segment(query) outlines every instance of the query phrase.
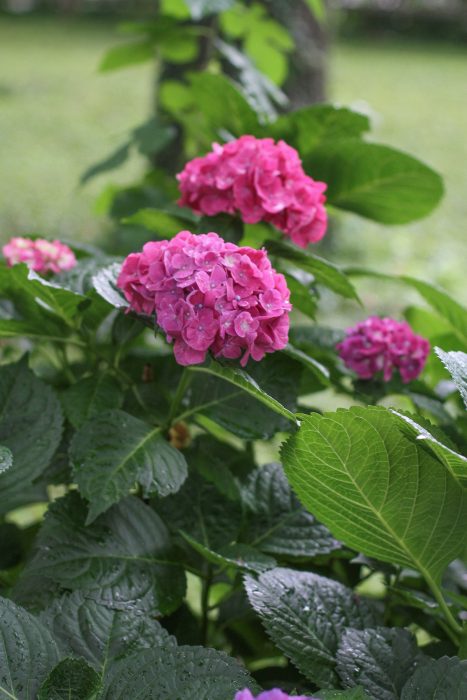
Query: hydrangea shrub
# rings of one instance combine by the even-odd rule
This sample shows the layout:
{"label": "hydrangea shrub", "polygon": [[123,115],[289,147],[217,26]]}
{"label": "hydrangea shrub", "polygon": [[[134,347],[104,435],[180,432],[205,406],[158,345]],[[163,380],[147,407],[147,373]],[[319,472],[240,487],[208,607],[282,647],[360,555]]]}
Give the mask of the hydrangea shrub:
{"label": "hydrangea shrub", "polygon": [[[14,236],[5,246],[0,278],[0,697],[21,700],[330,700],[437,700],[467,697],[466,571],[467,479],[467,309],[434,283],[367,270],[348,271],[314,251],[326,229],[325,203],[388,223],[401,223],[428,214],[443,193],[438,175],[410,156],[364,140],[367,118],[346,109],[323,105],[279,116],[251,106],[264,103],[264,82],[246,95],[223,75],[188,75],[172,94],[188,96],[178,111],[165,92],[165,116],[131,136],[141,153],[151,142],[160,166],[140,186],[116,195],[113,205],[122,221],[108,249]],[[159,31],[138,26],[138,39],[169,61],[182,60],[174,48],[198,40],[197,26],[167,14]],[[419,295],[420,301],[388,319],[383,309],[367,309],[357,280],[363,275]],[[216,3],[188,2],[194,14],[211,10]],[[107,64],[129,57],[131,46],[109,56]],[[176,163],[165,150],[178,134]],[[359,322],[348,328],[347,313]]]}

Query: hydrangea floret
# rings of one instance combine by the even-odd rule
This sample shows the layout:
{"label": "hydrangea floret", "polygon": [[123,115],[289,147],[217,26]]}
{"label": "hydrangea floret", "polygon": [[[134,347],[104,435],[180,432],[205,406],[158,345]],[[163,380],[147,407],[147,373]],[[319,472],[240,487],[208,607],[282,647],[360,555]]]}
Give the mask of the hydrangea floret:
{"label": "hydrangea floret", "polygon": [[3,246],[3,254],[8,265],[11,266],[21,263],[25,263],[29,268],[40,274],[52,273],[57,274],[72,269],[76,264],[76,258],[73,252],[68,246],[57,240],[51,241],[39,238],[34,239],[19,237],[13,237],[7,244]]}
{"label": "hydrangea floret", "polygon": [[262,692],[257,697],[253,696],[250,690],[246,689],[237,693],[234,700],[314,700],[314,698],[309,696],[291,696],[282,691],[283,690],[275,689],[271,690]]}
{"label": "hydrangea floret", "polygon": [[382,318],[373,316],[347,329],[345,339],[336,346],[339,354],[347,367],[352,370],[362,379],[370,379],[381,373],[385,382],[391,379],[394,371],[399,372],[403,382],[407,383],[417,378],[423,370],[430,350],[430,344],[426,339],[414,333],[407,322],[399,322],[391,318]]}
{"label": "hydrangea floret", "polygon": [[188,231],[181,231],[173,239],[146,243],[140,253],[130,254],[124,262],[117,283],[134,311],[148,315],[155,314],[157,323],[166,334],[167,340],[174,343],[174,352],[177,362],[182,365],[203,363],[209,350],[216,357],[234,359],[241,358],[241,365],[245,366],[250,356],[258,362],[268,353],[283,349],[288,341],[290,302],[290,294],[284,276],[273,269],[265,250],[257,250],[226,242],[215,233],[195,235]]}
{"label": "hydrangea floret", "polygon": [[310,243],[316,243],[325,235],[327,226],[327,215],[324,207],[326,184],[314,180],[304,172],[298,152],[283,141],[274,142],[271,138],[258,139],[250,135],[246,135],[222,145],[214,143],[211,152],[204,156],[191,160],[177,177],[182,195],[179,204],[193,209],[196,213],[210,216],[222,213],[232,214],[239,212],[245,223],[254,224],[263,221],[270,223],[292,239],[299,246],[304,248]]}

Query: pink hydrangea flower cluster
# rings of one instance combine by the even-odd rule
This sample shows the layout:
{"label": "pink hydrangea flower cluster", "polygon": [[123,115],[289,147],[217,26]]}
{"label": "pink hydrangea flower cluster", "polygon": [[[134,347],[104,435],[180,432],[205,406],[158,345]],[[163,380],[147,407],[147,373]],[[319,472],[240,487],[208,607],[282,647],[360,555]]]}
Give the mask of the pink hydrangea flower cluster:
{"label": "pink hydrangea flower cluster", "polygon": [[193,209],[196,213],[211,216],[222,212],[232,214],[239,212],[245,223],[253,224],[262,221],[269,222],[288,236],[301,248],[318,241],[325,235],[327,224],[327,215],[324,207],[326,183],[315,181],[304,173],[298,152],[283,141],[276,143],[270,138],[260,139],[247,135],[223,145],[214,143],[212,152],[188,162],[183,171],[177,176],[182,195],[179,204]]}
{"label": "pink hydrangea flower cluster", "polygon": [[241,363],[244,367],[250,356],[255,360],[260,360],[268,353],[284,348],[288,341],[290,296],[284,277],[273,269],[265,251],[242,247],[226,242],[215,233],[194,235],[188,231],[181,231],[173,239],[146,243],[141,253],[130,254],[124,262],[117,284],[123,291],[133,311],[150,315],[155,312],[158,325],[164,330],[169,342],[174,341],[174,351],[177,362],[183,366],[204,362],[208,349],[216,357],[235,359],[242,356]]}
{"label": "pink hydrangea flower cluster", "polygon": [[71,269],[75,266],[77,261],[73,252],[69,247],[57,240],[51,241],[43,239],[31,239],[20,237],[13,237],[3,248],[3,254],[8,265],[11,266],[21,263],[25,263],[28,267],[36,272],[44,274],[51,272],[57,274]]}
{"label": "pink hydrangea flower cluster", "polygon": [[234,700],[314,700],[314,697],[304,696],[290,696],[281,690],[275,689],[269,691],[265,691],[261,693],[255,698],[252,694],[250,690],[246,689],[237,693]]}
{"label": "pink hydrangea flower cluster", "polygon": [[403,382],[407,383],[417,378],[424,368],[430,349],[430,344],[426,339],[414,333],[407,322],[399,322],[393,319],[373,316],[347,330],[345,339],[336,346],[338,351],[346,366],[354,371],[361,379],[370,379],[382,371],[384,381],[390,381],[394,370],[399,372]]}

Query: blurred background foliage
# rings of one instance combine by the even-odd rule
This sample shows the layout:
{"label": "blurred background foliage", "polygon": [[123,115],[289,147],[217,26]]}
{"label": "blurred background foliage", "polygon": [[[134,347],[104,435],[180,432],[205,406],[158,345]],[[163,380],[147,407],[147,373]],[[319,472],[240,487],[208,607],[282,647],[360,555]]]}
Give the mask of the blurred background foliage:
{"label": "blurred background foliage", "polygon": [[[293,4],[279,0],[233,3],[228,0],[212,0],[228,8],[217,19],[203,18],[200,24],[172,31],[170,26],[159,27],[167,41],[158,43],[163,57],[170,60],[176,81],[177,63],[193,61],[193,68],[203,68],[196,53],[197,42],[214,30],[235,45],[271,80],[266,91],[273,108],[283,109],[281,85],[294,107],[325,98],[333,103],[348,106],[371,117],[373,139],[408,151],[436,169],[445,178],[446,196],[433,215],[416,223],[387,227],[349,214],[335,217],[327,238],[313,250],[330,255],[338,262],[364,264],[391,273],[416,275],[440,283],[462,300],[467,300],[464,279],[467,169],[467,96],[466,3],[459,0],[348,2],[324,8],[318,0],[300,0]],[[154,49],[141,47],[140,58],[121,70],[110,70],[125,62],[125,45],[139,40],[137,20],[154,18],[157,2],[110,2],[7,0],[0,15],[0,119],[1,147],[0,236],[3,241],[12,235],[33,233],[88,242],[104,238],[113,225],[106,214],[112,192],[141,178],[147,167],[145,146],[124,150],[130,134],[153,114],[157,76],[154,61],[145,61]],[[367,307],[380,313],[401,310],[403,301],[372,283],[363,291]],[[80,178],[94,163],[104,161],[112,152],[121,165],[80,185]],[[161,0],[163,12],[182,22],[188,12],[182,0]],[[179,85],[174,81],[159,98],[168,103],[184,99]],[[202,57],[202,63],[212,61],[212,55]]]}

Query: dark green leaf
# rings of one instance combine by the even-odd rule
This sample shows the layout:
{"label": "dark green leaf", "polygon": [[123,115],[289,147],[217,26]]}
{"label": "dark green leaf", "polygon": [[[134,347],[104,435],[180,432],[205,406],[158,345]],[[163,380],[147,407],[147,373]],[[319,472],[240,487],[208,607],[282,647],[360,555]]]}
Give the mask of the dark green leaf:
{"label": "dark green leaf", "polygon": [[155,49],[152,41],[143,40],[131,43],[122,44],[111,48],[104,56],[99,67],[100,71],[105,72],[143,63],[155,58]]}
{"label": "dark green leaf", "polygon": [[9,469],[0,473],[0,514],[4,514],[20,506],[34,501],[45,500],[44,488],[32,484],[46,468],[60,443],[63,419],[59,402],[52,389],[36,377],[27,367],[25,360],[15,364],[0,366],[0,441],[13,455],[13,463]]}
{"label": "dark green leaf", "polygon": [[154,615],[170,613],[179,606],[185,591],[185,578],[182,569],[169,559],[170,539],[166,528],[154,511],[137,498],[130,497],[113,507],[96,521],[91,528],[85,526],[87,511],[85,503],[76,492],[70,492],[67,496],[53,503],[49,510],[37,540],[37,551],[25,569],[21,583],[24,588],[28,580],[41,581],[43,586],[52,586],[53,582],[68,590],[80,590],[101,603],[124,609],[136,606]]}
{"label": "dark green leaf", "polygon": [[443,320],[447,321],[460,339],[467,344],[467,309],[460,304],[451,297],[443,290],[427,282],[406,276],[394,276],[359,268],[347,269],[347,273],[352,276],[365,276],[388,280],[400,281],[414,288],[425,300],[429,304],[439,313]]}
{"label": "dark green leaf", "polygon": [[163,497],[176,492],[187,478],[187,467],[185,459],[180,451],[170,445],[161,435],[161,428],[152,426],[120,410],[112,410],[102,414],[84,424],[76,434],[71,444],[70,455],[74,470],[74,474],[82,495],[90,501],[90,508],[87,520],[88,524],[112,505],[125,497],[136,482],[141,483],[145,497],[156,493]]}
{"label": "dark green leaf", "polygon": [[240,218],[227,214],[218,214],[220,215],[210,217],[206,216],[202,217],[198,223],[197,232],[200,233],[208,233],[214,231],[226,241],[237,244],[239,243],[243,236],[244,225]]}
{"label": "dark green leaf", "polygon": [[129,305],[121,290],[117,286],[117,279],[120,273],[121,267],[121,263],[114,263],[109,266],[101,269],[93,277],[93,285],[97,293],[111,305],[117,308],[128,308]]}
{"label": "dark green leaf", "polygon": [[54,280],[57,284],[78,294],[85,295],[94,289],[93,284],[93,276],[103,268],[113,263],[121,263],[120,259],[102,254],[94,253],[92,256],[78,260],[77,265],[72,269],[57,276]]}
{"label": "dark green leaf", "polygon": [[335,206],[386,224],[402,224],[425,217],[433,210],[442,198],[444,190],[441,177],[434,171],[413,157],[389,147],[362,141],[357,139],[324,144],[304,159],[305,170],[316,179],[326,182],[328,186],[326,193],[328,202]]}
{"label": "dark green leaf", "polygon": [[281,138],[296,148],[303,158],[319,146],[347,138],[359,137],[370,129],[369,117],[346,108],[325,104],[306,107],[282,116],[267,129],[275,139]]}
{"label": "dark green leaf", "polygon": [[184,646],[167,650],[167,649],[146,650],[114,664],[102,696],[102,700],[130,700],[130,698],[144,697],[144,700],[164,700],[181,698],[179,700],[230,700],[238,690],[248,687],[255,691],[259,690],[247,671],[234,660],[221,652],[206,648]]}
{"label": "dark green leaf", "polygon": [[272,463],[255,470],[248,477],[242,491],[242,499],[249,522],[246,537],[248,542],[265,553],[291,558],[308,558],[329,554],[341,547],[340,543],[331,536],[330,532],[305,510],[291,490],[281,465]]}
{"label": "dark green leaf", "polygon": [[[272,411],[292,422],[296,422],[295,415],[281,402],[268,393],[266,382],[258,383],[255,377],[262,373],[266,377],[267,369],[274,371],[273,366],[278,372],[280,360],[273,356],[262,360],[261,367],[259,362],[257,368],[251,366],[251,374],[245,370],[238,367],[223,365],[213,359],[206,365],[192,365],[189,370],[195,373],[208,374],[236,387],[236,391],[231,391],[227,394],[221,390],[220,396],[216,397],[216,392],[211,392],[215,395],[210,399],[204,395],[198,409],[200,413],[205,413],[217,420],[228,429],[232,420],[231,405],[229,400],[229,406],[220,406],[219,413],[213,416],[208,404],[223,403],[231,398],[241,397],[242,410],[245,410],[245,393],[255,399]],[[283,377],[275,375],[276,387],[273,384],[276,395],[281,394],[281,379],[283,388],[285,379],[289,389],[286,395],[287,400],[283,403],[290,403],[290,386],[293,381],[292,376]],[[222,420],[221,413],[225,413],[226,422]],[[197,393],[196,400],[202,398]],[[247,435],[251,433],[245,427]],[[286,362],[282,362],[285,370]],[[288,367],[293,370],[293,364]],[[205,382],[208,390],[210,386]]]}
{"label": "dark green leaf", "polygon": [[16,605],[12,601],[0,598],[0,697],[4,700],[36,700],[39,687],[50,671],[59,662],[59,653],[56,643],[45,626],[22,608]]}
{"label": "dark green leaf", "polygon": [[123,402],[123,393],[117,380],[111,375],[101,372],[98,375],[82,379],[72,385],[61,394],[61,399],[66,417],[75,428],[81,427],[87,420],[97,417],[101,413],[112,408],[119,408]]}
{"label": "dark green leaf", "polygon": [[290,301],[294,309],[298,310],[310,318],[315,319],[317,310],[317,299],[316,292],[314,291],[290,274],[283,273],[287,282],[287,286],[290,291]]}
{"label": "dark green leaf", "polygon": [[0,571],[8,569],[18,564],[21,559],[23,552],[22,553],[21,531],[16,525],[9,523],[0,523]]}
{"label": "dark green leaf", "polygon": [[[169,636],[165,629],[145,611],[138,608],[138,604],[123,610],[113,608],[110,599],[107,605],[102,605],[91,599],[81,592],[76,591],[55,600],[53,604],[41,614],[41,619],[67,653],[82,657],[96,669],[102,670],[108,667],[113,661],[146,648],[154,648],[162,644],[167,645],[169,641]],[[114,603],[120,605],[120,596],[116,595]]]}
{"label": "dark green leaf", "polygon": [[186,533],[182,533],[184,540],[208,561],[220,568],[233,567],[238,569],[255,573],[259,573],[274,568],[277,564],[275,559],[246,544],[238,543],[227,545],[216,552],[197,541]]}
{"label": "dark green leaf", "polygon": [[354,594],[352,590],[335,581],[310,573],[280,568],[260,574],[257,580],[247,574],[245,581],[246,590],[251,604],[260,617],[266,631],[273,641],[305,676],[316,684],[331,688],[338,686],[335,659],[340,640],[347,627],[362,629],[375,624],[375,616],[367,603]]}
{"label": "dark green leaf", "polygon": [[328,414],[303,416],[299,432],[290,438],[282,452],[287,476],[304,505],[329,527],[332,533],[349,546],[378,559],[418,569],[432,585],[438,584],[445,567],[461,552],[467,514],[467,500],[462,488],[446,467],[400,430],[395,416],[382,407],[353,408]]}
{"label": "dark green leaf", "polygon": [[366,630],[348,629],[343,634],[337,654],[337,670],[345,687],[362,686],[370,697],[380,700],[398,700],[403,686],[415,670],[421,656],[415,639],[411,633],[404,629],[380,627]]}
{"label": "dark green leaf", "polygon": [[345,274],[337,267],[325,260],[311,253],[307,250],[301,249],[290,243],[283,241],[267,241],[265,245],[267,249],[271,254],[276,255],[283,259],[293,262],[300,268],[312,274],[318,283],[329,288],[337,294],[350,299],[358,299],[357,292]]}
{"label": "dark green leaf", "polygon": [[318,700],[368,700],[368,696],[362,688],[358,687],[342,691],[341,690],[337,690],[319,691],[318,694],[314,693],[314,697]]}
{"label": "dark green leaf", "polygon": [[184,530],[196,540],[212,550],[217,550],[235,540],[240,529],[241,521],[241,511],[239,505],[223,496],[213,485],[207,482],[195,473],[190,473],[189,477],[178,493],[157,502],[157,510],[173,534]]}
{"label": "dark green leaf", "polygon": [[42,685],[39,691],[38,700],[94,700],[100,687],[100,675],[82,659],[65,658],[53,669]]}
{"label": "dark green leaf", "polygon": [[467,696],[467,660],[461,661],[456,657],[450,658],[445,656],[439,659],[430,661],[421,665],[404,687],[400,696],[400,700],[461,700]]}
{"label": "dark green leaf", "polygon": [[[257,114],[261,116],[263,120],[270,121],[277,116],[275,105],[286,107],[288,103],[288,98],[278,86],[282,82],[281,78],[287,65],[283,52],[269,46],[267,41],[262,41],[265,37],[256,32],[253,37],[248,37],[244,45],[248,55],[239,49],[233,44],[217,39],[215,45],[222,57],[228,61],[237,75],[242,88],[242,92]],[[273,66],[270,61],[266,64],[271,68],[276,78],[280,77],[275,82],[267,75],[267,71],[263,71],[253,55],[265,48],[270,55],[272,51],[273,58],[278,58],[279,66]],[[288,37],[287,32],[274,23],[274,27]]]}
{"label": "dark green leaf", "polygon": [[440,429],[430,425],[429,429],[418,421],[425,422],[417,417],[413,417],[393,410],[392,413],[399,418],[403,427],[406,428],[408,433],[415,436],[416,439],[422,441],[434,454],[451,472],[458,481],[467,483],[467,458],[460,454],[448,444],[451,441],[443,433]]}
{"label": "dark green leaf", "polygon": [[20,311],[36,326],[37,322],[37,316],[44,310],[67,325],[72,325],[72,321],[84,303],[90,303],[85,297],[62,287],[55,282],[47,281],[28,268],[23,263],[10,268],[0,267],[0,293],[14,300]]}
{"label": "dark green leaf", "polygon": [[283,352],[299,362],[312,372],[313,374],[323,386],[328,386],[330,383],[330,374],[328,369],[323,365],[308,354],[295,347],[289,343],[286,347]]}
{"label": "dark green leaf", "polygon": [[106,158],[91,166],[81,175],[80,182],[83,185],[95,177],[100,174],[117,168],[128,160],[131,143],[129,140],[128,142],[120,146]]}
{"label": "dark green leaf", "polygon": [[439,348],[435,348],[436,353],[447,369],[450,373],[461,395],[465,405],[467,408],[467,354],[459,351],[445,352]]}
{"label": "dark green leaf", "polygon": [[141,154],[151,156],[155,155],[172,142],[176,134],[175,126],[161,122],[158,118],[154,117],[133,130],[132,135],[132,139]]}
{"label": "dark green leaf", "polygon": [[259,134],[260,130],[259,122],[255,112],[232,82],[224,76],[205,72],[190,75],[190,80],[192,87],[192,94],[197,106],[201,110],[208,129],[205,136],[207,142],[218,138],[221,131],[229,133],[233,136],[238,137],[245,133],[252,134]]}
{"label": "dark green leaf", "polygon": [[170,238],[186,228],[187,223],[183,216],[178,216],[174,213],[170,213],[162,209],[150,208],[146,208],[140,210],[131,216],[124,219],[124,224],[132,224],[140,226],[148,230],[157,233],[162,239]]}

